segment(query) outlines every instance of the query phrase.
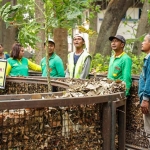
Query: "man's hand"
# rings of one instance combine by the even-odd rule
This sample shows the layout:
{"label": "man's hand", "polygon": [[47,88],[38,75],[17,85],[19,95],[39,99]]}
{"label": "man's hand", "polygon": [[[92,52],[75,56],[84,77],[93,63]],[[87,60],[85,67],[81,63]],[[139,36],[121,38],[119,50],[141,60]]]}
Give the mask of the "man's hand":
{"label": "man's hand", "polygon": [[143,100],[142,101],[141,106],[141,110],[143,114],[148,114],[149,112],[149,108],[148,110],[149,106],[149,101]]}

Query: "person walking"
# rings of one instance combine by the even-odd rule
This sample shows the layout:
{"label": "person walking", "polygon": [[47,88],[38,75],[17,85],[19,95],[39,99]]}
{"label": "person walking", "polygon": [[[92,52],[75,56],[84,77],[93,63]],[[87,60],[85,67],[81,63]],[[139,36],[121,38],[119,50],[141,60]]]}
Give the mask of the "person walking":
{"label": "person walking", "polygon": [[124,37],[120,35],[115,35],[117,36],[110,36],[109,39],[111,42],[111,47],[114,52],[115,53],[111,56],[109,64],[108,73],[107,78],[113,80],[118,80],[118,79],[125,82],[126,86],[126,96],[128,96],[130,95],[129,92],[132,82],[131,75],[132,61],[130,57],[124,52],[124,47],[126,43],[126,41]]}
{"label": "person walking", "polygon": [[141,74],[140,73],[139,84],[138,93],[140,101],[141,110],[143,114],[144,126],[145,131],[147,134],[149,140],[150,142],[150,34],[148,34],[144,37],[144,41],[142,42],[142,46],[141,51],[145,53],[146,53],[146,57],[144,59],[144,63]]}
{"label": "person walking", "polygon": [[0,59],[5,59],[5,60],[9,58],[9,55],[4,53],[4,51],[3,44],[0,44]]}
{"label": "person walking", "polygon": [[86,79],[88,76],[90,71],[91,59],[92,59],[90,54],[84,49],[85,43],[85,42],[84,38],[82,34],[76,34],[73,39],[73,43],[75,47],[75,52],[72,52],[68,54],[68,62],[66,72],[66,76],[64,77],[67,77],[79,79]]}
{"label": "person walking", "polygon": [[9,76],[28,76],[28,73],[29,69],[32,70],[41,72],[41,66],[34,63],[27,59],[28,58],[23,57],[24,53],[24,49],[22,45],[19,43],[15,43],[14,45],[13,43],[12,50],[10,56],[11,57],[7,59],[7,64],[6,75]]}
{"label": "person walking", "polygon": [[[48,49],[49,63],[49,67],[51,71],[50,72],[50,77],[65,77],[65,74],[63,62],[61,58],[54,52],[55,50],[55,43],[53,39],[48,39]],[[46,57],[42,58],[42,59],[40,63],[42,70],[42,77],[47,77],[46,61]],[[45,42],[44,44],[44,48],[46,48]]]}

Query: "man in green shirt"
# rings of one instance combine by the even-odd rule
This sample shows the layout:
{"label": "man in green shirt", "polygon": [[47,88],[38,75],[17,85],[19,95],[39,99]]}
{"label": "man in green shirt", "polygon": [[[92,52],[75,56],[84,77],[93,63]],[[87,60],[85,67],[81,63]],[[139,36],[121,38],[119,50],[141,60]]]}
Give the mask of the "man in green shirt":
{"label": "man in green shirt", "polygon": [[[54,52],[55,48],[55,43],[52,39],[48,39],[48,47],[49,53],[48,51],[49,59],[49,67],[51,71],[50,72],[50,77],[64,77],[65,75],[63,62],[61,58]],[[47,76],[46,61],[46,57],[45,57],[41,60],[40,64],[42,69],[42,77],[46,77]],[[44,42],[44,46],[45,48],[45,44]]]}
{"label": "man in green shirt", "polygon": [[123,51],[126,41],[124,37],[120,35],[115,35],[117,36],[113,36],[109,37],[109,39],[111,42],[111,47],[113,51],[114,49],[114,54],[111,56],[109,66],[108,73],[107,77],[112,80],[119,80],[117,79],[124,81],[126,85],[126,96],[128,96],[132,81],[131,79],[131,75],[132,61],[130,57]]}
{"label": "man in green shirt", "polygon": [[[48,51],[49,61],[48,59],[50,71],[50,77],[65,77],[64,67],[62,59],[54,52],[55,48],[55,41],[54,43],[53,39],[48,39]],[[41,60],[40,64],[42,69],[42,77],[47,77],[46,59],[46,57],[45,57]],[[59,89],[55,86],[52,86],[52,90],[53,92],[57,92],[58,90]],[[46,48],[45,42],[44,44],[44,48]]]}

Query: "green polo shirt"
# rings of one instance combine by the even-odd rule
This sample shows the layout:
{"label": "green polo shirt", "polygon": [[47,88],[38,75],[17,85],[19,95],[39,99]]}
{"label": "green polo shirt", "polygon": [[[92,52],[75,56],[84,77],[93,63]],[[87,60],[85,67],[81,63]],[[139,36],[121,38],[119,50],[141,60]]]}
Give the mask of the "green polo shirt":
{"label": "green polo shirt", "polygon": [[[59,56],[54,53],[53,54],[49,59],[49,67],[51,71],[50,72],[50,76],[53,77],[64,77],[65,75],[64,68],[62,60]],[[46,61],[46,57],[44,57],[41,61],[40,66],[41,64],[42,72],[42,77],[46,77],[47,76]]]}
{"label": "green polo shirt", "polygon": [[34,63],[27,59],[28,58],[22,57],[24,58],[19,59],[21,60],[10,58],[7,59],[8,65],[7,63],[6,75],[13,76],[28,76],[28,73],[29,69],[32,70],[37,71],[41,71],[41,66]]}
{"label": "green polo shirt", "polygon": [[131,86],[132,81],[131,79],[131,75],[132,61],[130,57],[124,52],[120,55],[115,57],[115,55],[113,55],[110,59],[109,67],[108,72],[108,73],[107,77],[112,80],[117,80],[119,79],[125,82],[126,84],[126,95],[129,95],[129,91]]}

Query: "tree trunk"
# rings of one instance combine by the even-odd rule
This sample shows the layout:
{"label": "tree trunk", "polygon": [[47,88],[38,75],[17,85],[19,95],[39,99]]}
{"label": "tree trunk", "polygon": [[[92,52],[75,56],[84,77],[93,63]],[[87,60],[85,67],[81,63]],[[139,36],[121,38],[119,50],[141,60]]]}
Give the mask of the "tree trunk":
{"label": "tree trunk", "polygon": [[109,36],[114,36],[116,33],[121,20],[125,14],[128,8],[133,5],[133,0],[111,0],[109,3],[108,7],[107,7],[105,15],[101,26],[100,29],[97,40],[96,45],[96,49],[95,53],[100,53],[104,55],[110,55],[111,53],[111,49],[110,45]]}
{"label": "tree trunk", "polygon": [[[38,34],[38,36],[41,40],[41,42],[38,42],[36,45],[37,48],[35,52],[35,62],[38,64],[40,64],[40,62],[45,53],[44,47],[45,37],[45,31],[41,29]],[[44,26],[44,20],[45,22],[44,17],[44,13],[43,15],[44,9],[44,5],[43,1],[39,0],[36,0],[35,11],[35,17],[37,21],[37,22],[41,24],[41,26]],[[40,10],[39,8],[40,6]]]}
{"label": "tree trunk", "polygon": [[[94,54],[96,46],[97,35],[98,34],[96,34],[95,34],[91,36],[89,36],[89,52],[92,56]],[[96,33],[97,33],[97,18],[97,13],[95,13],[95,17],[90,20],[90,29],[94,30],[95,32],[96,30]]]}
{"label": "tree trunk", "polygon": [[[148,14],[147,10],[150,10],[150,2],[149,4],[148,0],[145,0],[142,11],[141,17],[139,21],[138,27],[137,29],[136,38],[138,38],[143,35],[150,32],[150,24],[148,22],[148,16],[147,12]],[[135,42],[134,45],[133,50],[133,54],[139,55],[141,52],[141,41],[139,40]]]}
{"label": "tree trunk", "polygon": [[[3,31],[1,32],[0,33],[0,40],[4,47],[4,51],[10,53],[10,51],[14,42],[17,40],[17,33],[18,29],[16,28],[17,27],[11,26],[10,27],[6,29],[6,25],[4,21],[0,19],[0,31]],[[3,0],[2,2],[2,6],[6,3],[11,1],[9,0]],[[11,0],[12,5],[16,5],[17,4],[16,0]]]}
{"label": "tree trunk", "polygon": [[55,47],[56,45],[55,50],[55,52],[60,56],[63,61],[65,70],[66,68],[67,61],[68,49],[68,34],[67,29],[61,28],[57,28],[55,29],[54,30],[54,35]]}

